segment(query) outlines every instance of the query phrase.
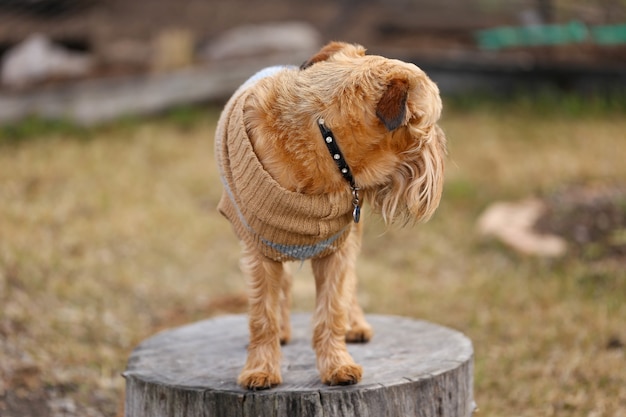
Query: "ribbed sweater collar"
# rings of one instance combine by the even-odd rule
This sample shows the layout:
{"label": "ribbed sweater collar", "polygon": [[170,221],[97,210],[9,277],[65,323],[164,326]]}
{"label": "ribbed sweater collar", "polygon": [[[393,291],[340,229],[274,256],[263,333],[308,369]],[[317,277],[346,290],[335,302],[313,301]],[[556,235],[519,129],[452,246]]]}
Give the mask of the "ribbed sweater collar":
{"label": "ribbed sweater collar", "polygon": [[282,258],[305,259],[329,253],[329,249],[335,249],[346,237],[352,218],[352,202],[348,198],[332,199],[328,194],[309,195],[288,190],[279,185],[264,168],[254,152],[244,124],[243,109],[246,98],[254,88],[254,84],[238,91],[230,100],[220,118],[216,133],[216,155],[225,193],[219,206],[220,210],[233,224],[240,238],[251,239],[265,246],[265,255],[273,259]]}

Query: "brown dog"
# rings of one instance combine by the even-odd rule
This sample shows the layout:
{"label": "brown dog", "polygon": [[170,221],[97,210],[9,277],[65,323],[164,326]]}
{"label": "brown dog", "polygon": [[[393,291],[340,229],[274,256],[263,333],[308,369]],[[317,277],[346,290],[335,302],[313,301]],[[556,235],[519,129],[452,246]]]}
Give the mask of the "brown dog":
{"label": "brown dog", "polygon": [[362,371],[347,351],[346,342],[368,342],[373,332],[357,302],[355,264],[360,247],[362,225],[359,221],[361,200],[369,202],[374,212],[381,213],[387,223],[427,220],[436,208],[441,196],[446,148],[445,136],[437,124],[442,106],[437,86],[416,65],[366,54],[362,46],[334,42],[327,45],[300,67],[275,67],[264,70],[245,83],[230,99],[219,120],[216,135],[216,154],[225,190],[218,208],[231,222],[244,247],[242,267],[249,278],[249,321],[250,339],[246,364],[238,379],[240,385],[249,389],[266,389],[281,383],[280,364],[280,344],[290,340],[289,312],[291,277],[284,261],[311,259],[316,285],[313,345],[322,382],[332,385],[353,384],[361,380]]}

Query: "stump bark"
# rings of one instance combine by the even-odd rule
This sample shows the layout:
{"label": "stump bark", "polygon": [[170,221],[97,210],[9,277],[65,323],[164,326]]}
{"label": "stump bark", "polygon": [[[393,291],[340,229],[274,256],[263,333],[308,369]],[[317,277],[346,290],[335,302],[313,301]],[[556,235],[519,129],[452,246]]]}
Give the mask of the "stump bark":
{"label": "stump bark", "polygon": [[360,383],[352,386],[330,387],[321,383],[315,364],[315,357],[311,345],[311,316],[306,314],[294,314],[292,318],[293,332],[291,342],[282,347],[283,356],[282,367],[283,384],[271,390],[251,392],[236,386],[236,379],[245,362],[248,337],[247,317],[243,315],[224,316],[165,331],[142,342],[131,354],[124,376],[126,380],[125,417],[241,417],[317,417],[344,416],[367,417],[411,417],[468,417],[474,412],[473,389],[473,350],[471,341],[459,332],[427,322],[392,316],[368,315],[367,319],[374,328],[374,338],[367,344],[349,344],[349,352],[364,369],[364,377]]}

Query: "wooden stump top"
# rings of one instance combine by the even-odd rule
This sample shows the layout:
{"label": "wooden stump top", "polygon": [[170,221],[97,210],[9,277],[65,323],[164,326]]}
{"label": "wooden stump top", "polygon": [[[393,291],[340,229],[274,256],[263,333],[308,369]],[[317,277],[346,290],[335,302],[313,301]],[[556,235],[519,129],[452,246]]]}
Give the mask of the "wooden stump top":
{"label": "wooden stump top", "polygon": [[364,376],[360,383],[352,386],[330,387],[321,383],[315,364],[315,356],[311,344],[311,315],[295,313],[292,317],[292,341],[283,347],[282,373],[283,384],[270,390],[251,392],[236,385],[236,379],[245,362],[248,338],[247,315],[223,316],[164,331],[142,342],[130,355],[126,372],[126,417],[165,416],[247,417],[270,416],[372,416],[435,416],[466,417],[471,415],[474,409],[472,384],[473,352],[471,341],[459,332],[427,322],[392,316],[368,315],[367,319],[374,328],[374,338],[368,343],[347,345],[356,362],[363,366]]}

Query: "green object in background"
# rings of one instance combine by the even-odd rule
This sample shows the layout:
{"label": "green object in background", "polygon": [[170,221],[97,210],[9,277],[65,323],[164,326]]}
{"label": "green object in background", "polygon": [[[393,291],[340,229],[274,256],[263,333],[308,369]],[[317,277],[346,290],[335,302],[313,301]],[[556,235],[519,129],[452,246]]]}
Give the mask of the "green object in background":
{"label": "green object in background", "polygon": [[517,46],[518,43],[516,29],[511,27],[503,27],[478,31],[477,31],[475,36],[476,36],[479,46],[484,49],[500,49],[506,47]]}
{"label": "green object in background", "polygon": [[498,49],[510,47],[528,46],[559,45],[585,41],[588,37],[588,31],[585,25],[580,22],[574,21],[567,24],[559,25],[535,25],[523,27],[504,27],[478,31],[476,35],[480,47],[486,49]]}
{"label": "green object in background", "polygon": [[611,25],[595,26],[590,29],[594,42],[601,45],[613,45],[622,44],[626,43],[626,24],[621,24],[617,25]]}
{"label": "green object in background", "polygon": [[583,42],[589,39],[589,32],[587,28],[582,22],[575,21],[566,24],[540,25],[533,25],[522,27],[503,27],[478,31],[476,33],[476,38],[480,47],[484,49],[500,49],[510,47],[560,45]]}
{"label": "green object in background", "polygon": [[588,36],[588,32],[586,26],[580,22],[574,21],[564,25],[549,25],[531,26],[520,28],[520,39],[523,45],[535,46],[548,45],[559,45],[582,42],[586,40]]}

